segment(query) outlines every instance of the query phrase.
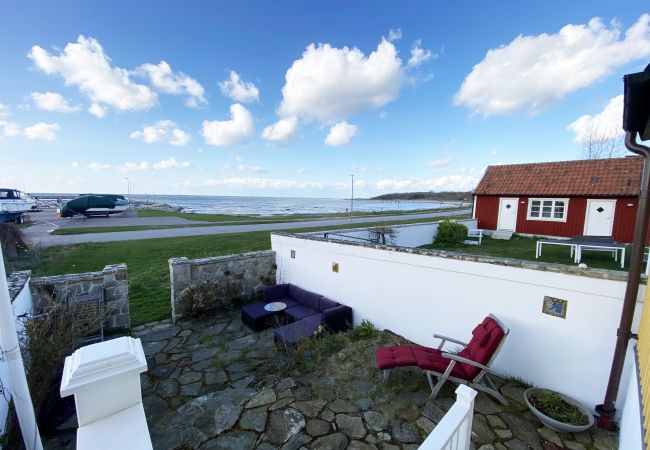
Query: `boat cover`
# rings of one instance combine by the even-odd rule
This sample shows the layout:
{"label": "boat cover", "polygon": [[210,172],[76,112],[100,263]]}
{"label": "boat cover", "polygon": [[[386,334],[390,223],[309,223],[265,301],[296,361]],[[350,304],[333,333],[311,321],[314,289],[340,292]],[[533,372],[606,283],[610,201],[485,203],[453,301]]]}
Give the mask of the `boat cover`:
{"label": "boat cover", "polygon": [[114,209],[118,200],[125,200],[125,197],[121,195],[116,195],[108,194],[106,195],[83,195],[67,202],[61,212],[61,217],[72,217],[76,214],[84,214],[88,209],[95,208],[103,208]]}

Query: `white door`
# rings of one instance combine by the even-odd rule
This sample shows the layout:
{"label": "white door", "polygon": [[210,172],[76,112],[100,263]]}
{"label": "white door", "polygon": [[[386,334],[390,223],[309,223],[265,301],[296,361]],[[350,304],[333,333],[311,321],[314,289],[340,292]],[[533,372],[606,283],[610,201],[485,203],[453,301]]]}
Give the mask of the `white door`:
{"label": "white door", "polygon": [[499,209],[497,229],[500,230],[515,231],[517,220],[518,202],[519,202],[518,198],[500,198],[499,205]]}
{"label": "white door", "polygon": [[587,202],[587,209],[586,213],[584,235],[589,236],[611,236],[613,227],[614,216],[616,200],[599,200],[589,199]]}

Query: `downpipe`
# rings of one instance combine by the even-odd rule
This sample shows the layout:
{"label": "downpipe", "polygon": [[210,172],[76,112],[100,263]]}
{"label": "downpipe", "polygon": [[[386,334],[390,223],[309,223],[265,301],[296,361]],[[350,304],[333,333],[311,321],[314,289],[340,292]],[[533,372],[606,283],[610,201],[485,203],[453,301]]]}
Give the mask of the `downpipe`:
{"label": "downpipe", "polygon": [[625,140],[625,145],[628,150],[644,158],[641,186],[629,270],[620,323],[618,328],[615,349],[608,384],[603,405],[597,405],[595,409],[599,416],[597,422],[599,427],[611,431],[615,430],[615,424],[614,420],[616,411],[615,403],[618,395],[628,342],[632,338],[637,336],[631,333],[632,324],[638,293],[648,229],[650,208],[650,199],[648,195],[650,176],[650,147],[636,143],[637,131],[626,131]]}

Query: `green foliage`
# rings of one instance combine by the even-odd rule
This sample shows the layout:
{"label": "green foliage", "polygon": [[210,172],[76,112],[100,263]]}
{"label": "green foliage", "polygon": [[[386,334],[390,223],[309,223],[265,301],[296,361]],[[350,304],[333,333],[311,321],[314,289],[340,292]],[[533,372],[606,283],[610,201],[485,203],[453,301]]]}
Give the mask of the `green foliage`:
{"label": "green foliage", "polygon": [[355,340],[359,340],[371,338],[375,336],[377,332],[377,330],[373,323],[365,319],[360,323],[360,324],[354,331],[351,337]]}
{"label": "green foliage", "polygon": [[529,399],[536,408],[545,415],[563,423],[580,426],[588,424],[588,419],[581,409],[567,402],[556,393],[552,391],[542,390],[533,392],[529,395]]}
{"label": "green foliage", "polygon": [[462,244],[467,239],[468,229],[465,225],[448,220],[444,220],[439,223],[437,235],[435,237],[435,244],[455,245]]}
{"label": "green foliage", "polygon": [[224,306],[223,299],[218,298],[217,293],[217,287],[215,283],[206,281],[199,285],[186,288],[180,293],[177,301],[180,307],[181,314],[190,316],[195,318],[206,314]]}
{"label": "green foliage", "polygon": [[3,255],[7,258],[13,258],[27,251],[28,247],[27,241],[21,229],[10,223],[0,223],[0,243],[2,246]]}

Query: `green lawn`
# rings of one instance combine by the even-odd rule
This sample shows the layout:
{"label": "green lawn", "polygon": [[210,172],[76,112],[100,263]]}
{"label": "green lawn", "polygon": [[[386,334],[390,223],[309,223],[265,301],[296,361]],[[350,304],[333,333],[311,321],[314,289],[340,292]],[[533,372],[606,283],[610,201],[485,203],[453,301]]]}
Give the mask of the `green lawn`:
{"label": "green lawn", "polygon": [[[270,231],[261,231],[229,234],[123,241],[100,243],[94,243],[49,247],[44,249],[31,267],[35,276],[71,273],[102,270],[105,265],[124,262],[128,267],[130,308],[133,326],[170,317],[170,296],[168,258],[185,256],[191,258],[224,255],[270,249]],[[431,221],[430,218],[391,222],[378,222],[355,225],[359,228],[382,224],[401,224]],[[356,227],[333,226],[295,229],[289,231],[296,232],[326,230]],[[467,216],[453,216],[457,219]]]}
{"label": "green lawn", "polygon": [[[535,259],[535,249],[537,238],[530,238],[518,236],[513,236],[511,240],[498,240],[484,237],[481,245],[469,245],[447,246],[436,244],[425,245],[421,247],[470,254],[484,255],[525,260],[575,265],[568,246],[543,246],[542,255],[539,259]],[[604,252],[583,250],[582,261],[589,267],[614,270],[621,270],[619,262],[615,262],[610,253]],[[630,251],[627,251],[625,269],[629,267]]]}

